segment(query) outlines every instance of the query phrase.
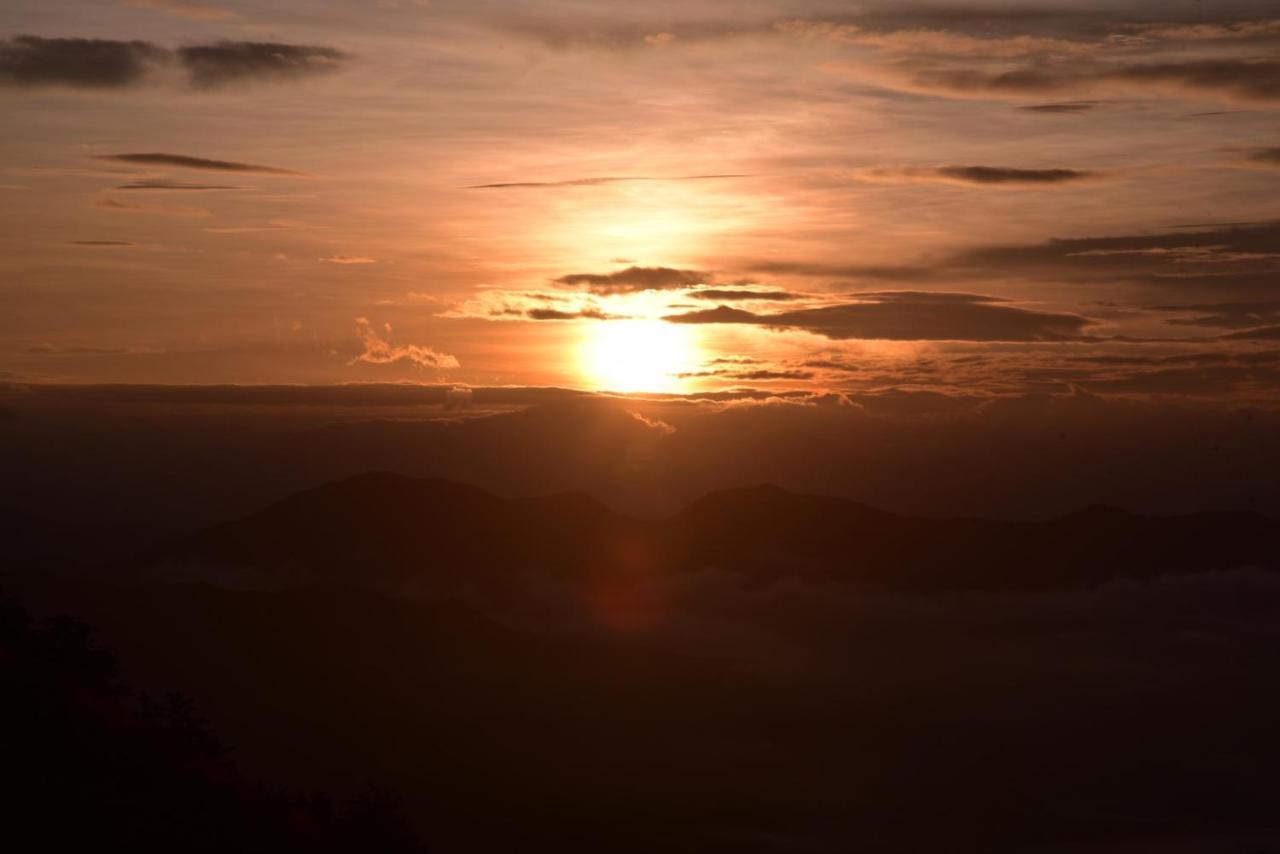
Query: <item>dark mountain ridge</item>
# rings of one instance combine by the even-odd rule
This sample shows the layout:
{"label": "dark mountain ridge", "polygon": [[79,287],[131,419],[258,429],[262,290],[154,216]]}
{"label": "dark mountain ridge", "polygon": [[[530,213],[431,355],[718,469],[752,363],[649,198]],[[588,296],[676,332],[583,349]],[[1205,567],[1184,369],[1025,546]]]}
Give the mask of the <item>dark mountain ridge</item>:
{"label": "dark mountain ridge", "polygon": [[1161,517],[1139,516],[1099,506],[1040,523],[958,518],[939,519],[899,516],[844,499],[794,493],[769,485],[716,491],[663,520],[637,520],[616,513],[581,493],[509,500],[451,481],[372,472],[306,490],[241,519],[206,529],[157,552],[149,562],[152,570],[233,569],[251,583],[330,583],[438,592],[511,583],[513,579],[549,576],[560,579],[652,579],[704,569],[723,569],[759,583],[789,576],[887,590],[977,590],[1091,587],[1119,577],[1148,578],[1250,566],[1280,570],[1280,522],[1253,513],[1228,511]]}

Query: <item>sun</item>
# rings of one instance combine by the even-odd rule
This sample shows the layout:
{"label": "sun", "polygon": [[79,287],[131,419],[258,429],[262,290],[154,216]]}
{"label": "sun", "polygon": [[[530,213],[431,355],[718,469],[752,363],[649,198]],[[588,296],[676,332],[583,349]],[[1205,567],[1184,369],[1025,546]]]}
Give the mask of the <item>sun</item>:
{"label": "sun", "polygon": [[682,390],[687,383],[684,375],[696,370],[701,360],[700,349],[690,329],[659,320],[622,320],[588,324],[579,349],[579,370],[599,390],[623,392],[674,392]]}

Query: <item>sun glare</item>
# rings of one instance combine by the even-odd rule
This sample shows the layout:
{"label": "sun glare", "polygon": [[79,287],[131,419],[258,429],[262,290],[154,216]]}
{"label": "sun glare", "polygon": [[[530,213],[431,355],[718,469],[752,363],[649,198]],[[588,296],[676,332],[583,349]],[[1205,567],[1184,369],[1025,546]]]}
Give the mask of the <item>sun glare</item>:
{"label": "sun glare", "polygon": [[680,375],[695,371],[700,363],[700,351],[691,329],[658,320],[628,320],[587,324],[579,353],[580,371],[599,390],[623,392],[674,392],[682,390],[687,383]]}

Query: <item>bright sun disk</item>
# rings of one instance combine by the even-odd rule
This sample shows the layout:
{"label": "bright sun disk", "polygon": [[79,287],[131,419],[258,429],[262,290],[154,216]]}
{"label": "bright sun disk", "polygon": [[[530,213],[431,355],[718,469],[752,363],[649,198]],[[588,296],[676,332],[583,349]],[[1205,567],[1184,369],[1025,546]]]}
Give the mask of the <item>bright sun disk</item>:
{"label": "bright sun disk", "polygon": [[696,371],[702,355],[690,329],[659,320],[621,320],[587,324],[579,353],[580,370],[598,389],[621,392],[672,392],[681,390],[686,382],[678,375]]}

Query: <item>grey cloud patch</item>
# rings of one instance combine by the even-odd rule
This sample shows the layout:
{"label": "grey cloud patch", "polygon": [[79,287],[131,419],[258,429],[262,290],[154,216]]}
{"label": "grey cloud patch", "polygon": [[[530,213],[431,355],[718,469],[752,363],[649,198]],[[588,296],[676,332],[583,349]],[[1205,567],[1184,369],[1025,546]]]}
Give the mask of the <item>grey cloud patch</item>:
{"label": "grey cloud patch", "polygon": [[861,265],[855,264],[829,264],[798,261],[755,261],[746,263],[746,269],[753,272],[780,275],[790,275],[897,281],[927,280],[935,277],[934,271],[926,267]]}
{"label": "grey cloud patch", "polygon": [[331,47],[265,42],[226,41],[186,46],[172,50],[147,41],[70,38],[47,38],[21,34],[0,42],[0,84],[18,87],[60,86],[91,89],[121,89],[142,85],[155,69],[176,63],[186,72],[190,87],[209,89],[239,82],[297,78],[338,69],[350,58],[346,53]]}
{"label": "grey cloud patch", "polygon": [[982,247],[958,253],[936,265],[933,272],[952,276],[981,277],[998,275],[1079,283],[1124,282],[1198,295],[1204,302],[1251,301],[1272,299],[1280,266],[1275,247],[1280,246],[1280,222],[1216,226],[1153,234],[1057,239],[1038,244]]}
{"label": "grey cloud patch", "polygon": [[632,266],[622,270],[606,274],[579,273],[562,276],[553,281],[560,284],[578,287],[584,286],[596,294],[614,294],[689,287],[704,283],[710,278],[706,272],[662,267],[646,267]]}
{"label": "grey cloud patch", "polygon": [[132,247],[138,245],[128,241],[106,240],[72,240],[67,242],[68,245],[72,245],[86,247],[98,247],[102,248],[123,247]]}
{"label": "grey cloud patch", "polygon": [[856,170],[853,175],[860,180],[885,183],[938,182],[980,186],[1005,185],[1052,185],[1083,181],[1101,177],[1099,173],[1067,168],[1028,168],[976,165],[946,165],[935,167],[898,166],[872,167]]}
{"label": "grey cloud patch", "polygon": [[1245,59],[1207,59],[1182,61],[1099,65],[1065,63],[1030,65],[998,72],[961,68],[934,68],[915,72],[911,77],[916,87],[960,94],[1033,95],[1084,90],[1106,84],[1122,84],[1150,89],[1170,86],[1201,93],[1209,93],[1256,101],[1280,101],[1280,61]]}
{"label": "grey cloud patch", "polygon": [[205,158],[176,154],[154,152],[156,153],[127,153],[107,155],[99,155],[94,159],[143,165],[162,166],[209,171],[218,171],[240,173],[256,173],[297,176],[303,174],[295,171],[274,167],[239,162]]}
{"label": "grey cloud patch", "polygon": [[1018,106],[1019,110],[1027,112],[1047,114],[1074,114],[1089,111],[1096,108],[1098,102],[1088,101],[1076,101],[1072,102],[1061,102]]}
{"label": "grey cloud patch", "polygon": [[140,83],[154,67],[171,59],[169,52],[145,41],[126,41],[74,38],[45,38],[28,35],[20,35],[0,42],[0,83],[18,87],[61,86],[97,89],[123,88]]}
{"label": "grey cloud patch", "polygon": [[789,380],[806,381],[814,378],[814,374],[810,371],[798,370],[781,370],[761,369],[748,371],[728,372],[723,375],[729,378],[745,381],[785,381]]}
{"label": "grey cloud patch", "polygon": [[1062,183],[1092,177],[1094,173],[1078,170],[1062,168],[1046,169],[1024,169],[1004,167],[970,166],[946,166],[937,170],[941,176],[961,181],[978,184],[1027,183],[1036,184],[1047,184]]}
{"label": "grey cloud patch", "polygon": [[1171,318],[1167,322],[1173,325],[1179,325],[1216,328],[1243,329],[1259,326],[1271,322],[1280,323],[1280,301],[1259,301],[1255,302],[1216,303],[1153,306],[1154,310],[1160,311],[1184,313],[1193,313],[1199,316],[1184,318]]}
{"label": "grey cloud patch", "polygon": [[1259,163],[1271,166],[1280,166],[1280,147],[1266,148],[1260,149],[1251,153],[1248,158],[1252,162]]}
{"label": "grey cloud patch", "polygon": [[525,189],[592,186],[629,182],[694,181],[752,177],[746,174],[707,174],[703,175],[673,176],[615,176],[595,177],[550,181],[519,181],[471,185],[463,189]]}
{"label": "grey cloud patch", "polygon": [[863,301],[776,313],[761,314],[725,306],[666,317],[669,322],[700,324],[742,324],[806,331],[832,339],[1005,341],[1054,341],[1077,339],[1091,320],[1079,315],[1046,313],[997,304],[991,298],[966,294],[923,294],[911,292],[884,292],[860,295]]}
{"label": "grey cloud patch", "polygon": [[734,301],[757,300],[778,302],[783,301],[791,301],[804,298],[804,294],[781,290],[754,290],[743,288],[703,288],[689,293],[688,296],[692,298],[720,301]]}
{"label": "grey cloud patch", "polygon": [[125,348],[112,348],[81,346],[60,347],[51,345],[40,345],[26,348],[22,352],[27,355],[52,356],[82,356],[105,355],[121,355],[135,352]]}
{"label": "grey cloud patch", "polygon": [[588,49],[593,50],[630,50],[659,49],[680,43],[704,43],[758,34],[767,34],[772,31],[773,21],[769,19],[749,20],[745,15],[739,19],[703,20],[636,22],[620,22],[606,18],[591,19],[584,16],[568,16],[555,20],[529,17],[513,18],[502,24],[501,28],[515,35],[535,40],[554,50]]}
{"label": "grey cloud patch", "polygon": [[[1231,333],[1221,337],[1225,339],[1234,340],[1275,341],[1280,341],[1280,325],[1275,325]],[[1277,373],[1276,380],[1280,382],[1280,373]]]}
{"label": "grey cloud patch", "polygon": [[612,315],[596,308],[585,308],[581,310],[570,312],[553,309],[535,308],[524,312],[524,316],[536,321],[586,319],[603,320],[617,319],[618,315]]}
{"label": "grey cloud patch", "polygon": [[346,53],[332,47],[264,42],[223,41],[213,44],[182,47],[176,52],[179,60],[189,73],[192,85],[198,88],[215,88],[238,83],[285,78],[297,78],[334,71],[342,67],[349,58]]}

